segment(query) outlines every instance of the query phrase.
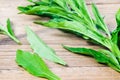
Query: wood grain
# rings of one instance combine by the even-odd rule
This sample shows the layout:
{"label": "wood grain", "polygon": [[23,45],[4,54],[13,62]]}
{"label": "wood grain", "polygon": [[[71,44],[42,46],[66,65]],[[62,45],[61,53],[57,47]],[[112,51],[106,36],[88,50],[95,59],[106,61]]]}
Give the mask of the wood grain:
{"label": "wood grain", "polygon": [[87,0],[85,1],[89,4],[94,3],[102,5],[105,4],[119,4],[120,2],[119,0],[108,0],[110,1],[106,0]]}
{"label": "wood grain", "polygon": [[[45,61],[52,71],[62,78],[62,80],[120,80],[120,73],[117,72],[113,70],[105,65],[100,64],[96,62],[93,58],[85,56],[74,54],[69,52],[62,48],[61,44],[63,44],[71,46],[75,46],[92,48],[96,49],[101,48],[95,45],[92,45],[82,39],[70,34],[64,33],[60,31],[55,29],[51,29],[32,23],[35,20],[41,18],[34,16],[16,14],[20,11],[17,10],[17,6],[20,5],[25,5],[29,3],[25,0],[0,0],[0,24],[5,25],[6,22],[5,22],[7,18],[10,18],[13,24],[13,27],[15,32],[17,36],[23,44],[24,45],[18,45],[6,36],[0,35],[0,80],[45,80],[45,79],[38,78],[31,75],[23,69],[18,66],[17,65],[15,61],[16,50],[18,49],[22,49],[28,51],[32,51],[26,39],[26,34],[24,28],[29,25],[49,46],[55,49],[56,53],[68,63],[69,67],[64,67],[60,65],[58,65],[46,60]],[[87,3],[90,10],[90,5],[92,2],[96,3],[101,13],[105,16],[105,20],[108,26],[111,31],[116,27],[115,20],[115,15],[116,11],[120,8],[120,0],[86,0]]]}

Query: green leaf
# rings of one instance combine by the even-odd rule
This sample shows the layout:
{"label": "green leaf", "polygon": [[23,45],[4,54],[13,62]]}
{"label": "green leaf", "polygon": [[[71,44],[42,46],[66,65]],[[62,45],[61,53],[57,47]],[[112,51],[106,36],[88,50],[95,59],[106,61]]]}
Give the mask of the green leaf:
{"label": "green leaf", "polygon": [[56,28],[60,29],[69,30],[74,32],[79,33],[85,36],[87,36],[87,37],[92,39],[99,43],[108,47],[110,46],[108,45],[106,45],[108,41],[108,39],[96,32],[89,29],[88,27],[89,26],[83,23],[80,23],[76,21],[70,21],[64,20],[55,19],[51,20],[46,22],[47,21],[36,21],[35,23],[39,24],[52,28]]}
{"label": "green leaf", "polygon": [[92,51],[94,50],[83,48],[76,48],[65,46],[63,45],[64,48],[71,52],[75,53],[79,54],[78,53],[83,55],[92,56],[91,51]]}
{"label": "green leaf", "polygon": [[16,38],[16,37],[12,29],[11,23],[9,18],[7,21],[7,25],[8,26],[4,27],[0,25],[0,29],[2,34],[7,35],[13,40],[17,43],[20,44],[22,43]]}
{"label": "green leaf", "polygon": [[8,19],[7,22],[7,29],[10,34],[15,37],[15,35],[12,29],[10,19]]}
{"label": "green leaf", "polygon": [[46,45],[43,41],[43,40],[38,37],[37,34],[34,33],[31,29],[27,27],[26,29],[27,35],[27,39],[31,46],[31,47],[34,51],[36,53],[41,57],[47,59],[56,63],[63,64],[61,65],[66,65],[66,64],[61,58],[56,55],[54,50]]}
{"label": "green leaf", "polygon": [[58,5],[62,8],[68,11],[69,13],[70,10],[67,4],[66,0],[52,0],[52,6],[54,3]]}
{"label": "green leaf", "polygon": [[16,57],[16,61],[18,64],[18,65],[22,67],[30,73],[35,76],[40,77],[47,78],[49,80],[62,80],[52,72],[51,73],[51,69],[50,71],[49,69],[43,60],[36,54],[35,54],[28,52],[20,50],[17,50],[16,54],[17,52]]}
{"label": "green leaf", "polygon": [[21,12],[19,13],[26,13],[26,12],[34,7],[34,5],[29,5],[25,7],[21,6],[18,7],[18,8]]}
{"label": "green leaf", "polygon": [[112,34],[112,39],[111,37],[112,42],[114,42],[117,46],[118,44],[119,50],[120,48],[120,10],[118,10],[118,12],[116,14],[116,19],[117,25],[116,29],[112,31],[111,36]]}
{"label": "green leaf", "polygon": [[112,32],[112,36],[111,40],[116,44],[118,44],[119,40],[120,35],[119,37],[120,31],[120,27],[118,27]]}
{"label": "green leaf", "polygon": [[53,0],[27,0],[30,2],[34,3],[34,5],[49,5],[49,3]]}
{"label": "green leaf", "polygon": [[63,47],[69,51],[73,52],[74,53],[86,55],[94,57],[98,62],[103,63],[108,63],[108,59],[104,54],[99,52],[92,49],[82,48],[76,48],[64,46]]}
{"label": "green leaf", "polygon": [[119,9],[116,14],[116,21],[118,26],[120,26],[120,9]]}
{"label": "green leaf", "polygon": [[112,68],[118,71],[119,73],[120,71],[120,66],[118,60],[116,58],[110,51],[101,49],[102,50],[97,51],[92,49],[84,48],[79,48],[81,47],[76,48],[65,46],[63,46],[64,48],[71,52],[84,55],[91,56],[95,58],[97,62],[106,64],[110,66]]}
{"label": "green leaf", "polygon": [[32,6],[22,7],[18,7],[18,8],[21,12],[19,13],[24,13],[29,15],[33,15],[44,16],[48,16],[53,18],[57,18],[61,17],[69,20],[74,20],[72,19],[79,21],[83,20],[79,18],[78,18],[76,14],[68,12],[67,12],[63,9],[61,7],[55,6],[50,6],[40,5],[38,6],[34,6],[36,7]]}
{"label": "green leaf", "polygon": [[120,72],[120,67],[119,62],[115,56],[114,54],[107,50],[102,49],[98,51],[104,54],[105,54],[108,59],[108,63],[107,63],[110,67],[119,72]]}
{"label": "green leaf", "polygon": [[95,18],[95,22],[99,27],[101,30],[105,31],[106,35],[107,33],[110,38],[111,36],[109,30],[108,30],[107,26],[104,21],[97,8],[95,4],[92,4],[92,10]]}
{"label": "green leaf", "polygon": [[108,56],[109,61],[114,64],[117,65],[119,65],[119,63],[117,59],[114,55],[114,54],[107,50],[101,49],[98,51],[106,55],[107,58]]}

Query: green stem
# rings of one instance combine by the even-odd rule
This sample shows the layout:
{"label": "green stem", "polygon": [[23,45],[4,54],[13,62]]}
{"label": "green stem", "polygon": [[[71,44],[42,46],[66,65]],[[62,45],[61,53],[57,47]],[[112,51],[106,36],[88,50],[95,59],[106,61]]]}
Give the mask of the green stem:
{"label": "green stem", "polygon": [[120,51],[117,45],[112,42],[110,42],[110,46],[109,49],[113,54],[114,52],[115,57],[119,60],[118,61],[120,65]]}
{"label": "green stem", "polygon": [[8,33],[7,35],[18,44],[22,44],[21,43],[16,37],[12,36]]}

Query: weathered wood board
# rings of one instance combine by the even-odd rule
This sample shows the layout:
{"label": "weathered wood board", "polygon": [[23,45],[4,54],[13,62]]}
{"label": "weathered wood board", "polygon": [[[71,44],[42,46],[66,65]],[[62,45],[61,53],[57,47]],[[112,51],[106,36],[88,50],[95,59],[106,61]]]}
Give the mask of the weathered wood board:
{"label": "weathered wood board", "polygon": [[[69,67],[64,67],[60,65],[55,64],[51,62],[47,61],[46,62],[52,71],[62,78],[62,80],[120,80],[120,73],[119,73],[104,65],[98,63],[92,58],[80,55],[73,54],[65,50],[61,47],[61,43],[62,44],[73,46],[76,46],[94,48],[100,48],[94,45],[91,45],[86,42],[80,38],[77,37],[73,35],[64,33],[59,31],[60,30],[46,28],[36,24],[32,23],[35,19],[39,19],[39,18],[35,16],[31,16],[19,14],[16,13],[20,12],[17,10],[17,6],[21,5],[25,5],[28,4],[27,0],[0,0],[0,24],[5,25],[7,17],[8,18],[10,18],[13,23],[13,27],[15,32],[17,36],[23,44],[24,45],[18,45],[12,41],[12,40],[5,36],[1,35],[0,36],[0,80],[46,80],[44,79],[35,77],[28,73],[18,66],[17,65],[15,61],[16,50],[19,49],[27,50],[28,51],[32,51],[26,39],[25,27],[28,26],[30,26],[46,43],[50,46],[55,49],[56,53],[68,63]],[[110,30],[112,30],[116,27],[115,20],[115,13],[120,7],[120,0],[86,0],[87,3],[90,9],[90,3],[95,2],[103,15],[105,15],[105,20]]]}

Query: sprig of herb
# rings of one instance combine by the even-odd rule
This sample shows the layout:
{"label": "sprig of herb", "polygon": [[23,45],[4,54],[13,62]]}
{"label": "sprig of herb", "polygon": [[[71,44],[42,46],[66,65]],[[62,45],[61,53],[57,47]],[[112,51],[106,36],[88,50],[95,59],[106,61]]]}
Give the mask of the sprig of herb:
{"label": "sprig of herb", "polygon": [[96,50],[84,48],[73,48],[65,46],[64,48],[72,52],[76,52],[77,50],[77,53],[82,54],[93,56],[98,62],[103,63],[108,65],[112,68],[119,72],[120,72],[120,39],[119,35],[120,31],[120,10],[118,11],[116,15],[117,27],[113,32],[110,32],[102,17],[97,8],[95,4],[92,4],[92,7],[93,17],[91,17],[84,0],[36,0],[38,1],[31,0],[27,0],[33,3],[33,5],[31,5],[24,7],[18,7],[18,8],[21,12],[22,13],[30,15],[45,16],[49,17],[51,19],[47,21],[39,20],[40,21],[35,21],[35,23],[46,26],[52,28],[56,28],[68,31],[71,31],[72,33],[76,33],[80,35],[82,38],[86,39],[91,42],[91,41],[98,45],[103,46],[106,48],[104,49],[100,49]]}
{"label": "sprig of herb", "polygon": [[22,43],[16,38],[16,37],[12,29],[11,23],[9,18],[7,21],[7,23],[6,27],[2,27],[4,26],[0,25],[0,34],[3,34],[8,36],[17,43],[20,44]]}

